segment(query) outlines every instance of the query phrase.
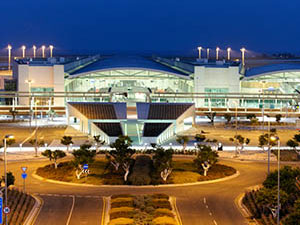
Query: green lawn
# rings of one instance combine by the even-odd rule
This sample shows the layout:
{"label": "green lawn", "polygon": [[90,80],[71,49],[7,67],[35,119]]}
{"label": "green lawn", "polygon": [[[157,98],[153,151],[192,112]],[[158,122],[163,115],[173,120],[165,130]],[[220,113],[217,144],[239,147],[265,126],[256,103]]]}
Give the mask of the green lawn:
{"label": "green lawn", "polygon": [[[105,158],[97,158],[89,167],[90,172],[89,176],[83,175],[79,181],[75,175],[75,171],[72,165],[71,161],[60,163],[59,167],[56,170],[52,165],[48,165],[37,170],[37,174],[45,178],[68,182],[81,183],[93,184],[100,185],[105,184],[116,185],[120,185],[125,184],[123,178],[122,171],[116,173],[109,167],[108,162]],[[168,184],[174,184],[191,183],[199,181],[209,180],[216,179],[228,176],[233,174],[237,171],[234,168],[219,164],[214,165],[208,172],[208,174],[206,177],[201,174],[197,171],[192,159],[174,159],[173,164],[173,170],[167,181]],[[159,176],[153,177],[153,184],[162,184],[163,182]]]}

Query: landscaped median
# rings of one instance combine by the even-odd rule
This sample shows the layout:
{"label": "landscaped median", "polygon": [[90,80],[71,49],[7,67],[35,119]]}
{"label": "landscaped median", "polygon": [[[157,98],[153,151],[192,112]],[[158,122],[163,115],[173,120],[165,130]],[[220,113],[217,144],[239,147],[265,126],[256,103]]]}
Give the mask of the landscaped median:
{"label": "landscaped median", "polygon": [[173,149],[165,149],[160,146],[154,146],[154,149],[149,152],[139,153],[130,148],[131,144],[130,138],[126,136],[121,136],[111,146],[114,150],[98,153],[94,150],[90,150],[91,144],[80,145],[80,149],[72,151],[73,156],[72,160],[59,163],[57,159],[62,158],[66,155],[61,153],[58,150],[54,151],[47,150],[42,154],[55,163],[37,169],[36,174],[40,178],[44,178],[52,181],[68,182],[74,184],[109,185],[167,185],[194,184],[200,182],[218,180],[222,178],[231,177],[238,173],[234,168],[218,163],[218,153],[212,150],[210,146],[202,145],[197,145],[197,154],[193,156],[185,157],[178,155],[175,158]]}
{"label": "landscaped median", "polygon": [[108,198],[107,197],[105,219],[103,220],[105,225],[129,225],[133,224],[140,225],[144,224],[161,225],[180,225],[181,221],[178,213],[176,208],[176,204],[174,199],[165,194],[139,195],[135,195],[124,194],[120,195],[114,195]]}

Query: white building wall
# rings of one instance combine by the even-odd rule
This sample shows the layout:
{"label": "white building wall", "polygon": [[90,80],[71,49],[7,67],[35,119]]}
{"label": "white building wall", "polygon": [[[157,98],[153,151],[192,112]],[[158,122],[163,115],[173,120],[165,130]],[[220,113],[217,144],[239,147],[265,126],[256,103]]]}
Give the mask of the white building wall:
{"label": "white building wall", "polygon": [[[213,67],[199,66],[195,66],[194,79],[194,92],[197,93],[204,93],[206,88],[222,89],[224,88],[228,89],[228,93],[238,93],[240,90],[240,80],[239,67]],[[196,102],[196,107],[203,107],[204,105],[204,99],[197,99]]]}
{"label": "white building wall", "polygon": [[[18,91],[23,92],[29,92],[29,84],[24,81],[31,80],[31,88],[54,88],[54,92],[64,92],[64,65],[38,66],[22,65],[18,65],[17,73],[18,87]],[[56,98],[53,103],[57,106],[64,106],[64,98]],[[22,97],[24,98],[20,98],[19,103],[21,105],[26,105],[29,103],[29,99],[26,97]]]}

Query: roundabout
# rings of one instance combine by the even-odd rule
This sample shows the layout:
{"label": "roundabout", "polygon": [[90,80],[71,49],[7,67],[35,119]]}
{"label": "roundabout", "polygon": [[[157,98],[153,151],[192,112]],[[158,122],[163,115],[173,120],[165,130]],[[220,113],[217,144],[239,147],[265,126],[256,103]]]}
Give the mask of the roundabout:
{"label": "roundabout", "polygon": [[[60,183],[52,183],[38,179],[33,175],[37,168],[47,165],[48,161],[44,160],[9,162],[8,166],[10,171],[14,173],[16,177],[21,177],[21,172],[20,167],[26,165],[28,169],[27,191],[32,194],[36,194],[43,202],[43,205],[37,218],[35,224],[65,224],[69,217],[70,219],[68,224],[78,224],[78,221],[83,221],[79,224],[101,224],[102,213],[103,209],[103,197],[110,196],[116,194],[145,194],[164,193],[176,197],[177,207],[183,224],[198,224],[203,225],[228,224],[245,224],[246,221],[233,201],[250,186],[260,184],[265,178],[267,166],[265,162],[240,162],[236,160],[228,160],[220,159],[220,163],[233,167],[240,173],[240,175],[221,182],[176,186],[161,186],[158,188],[155,186],[140,187],[136,186],[125,186],[121,187],[112,185],[108,186],[96,186],[68,185]],[[15,186],[22,188],[22,179],[17,179]]]}

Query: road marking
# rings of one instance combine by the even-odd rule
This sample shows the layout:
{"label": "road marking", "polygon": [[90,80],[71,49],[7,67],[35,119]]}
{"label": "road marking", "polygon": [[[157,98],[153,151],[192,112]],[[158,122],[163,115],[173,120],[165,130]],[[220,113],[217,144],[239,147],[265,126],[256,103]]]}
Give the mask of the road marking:
{"label": "road marking", "polygon": [[69,215],[66,225],[69,225],[73,211],[75,203],[75,196],[74,195],[72,196],[73,200],[72,205]]}
{"label": "road marking", "polygon": [[208,209],[208,205],[206,205],[207,210]]}
{"label": "road marking", "polygon": [[205,196],[203,200],[204,204],[206,204],[206,200]]}
{"label": "road marking", "polygon": [[209,212],[209,215],[212,216],[212,214],[213,213]]}
{"label": "road marking", "polygon": [[214,220],[213,219],[214,224],[217,225],[217,222]]}
{"label": "road marking", "polygon": [[102,200],[103,198],[103,207],[101,208],[103,208],[102,212],[102,216],[101,225],[104,225],[105,221],[104,222],[105,218],[106,204],[105,198],[103,196]]}

